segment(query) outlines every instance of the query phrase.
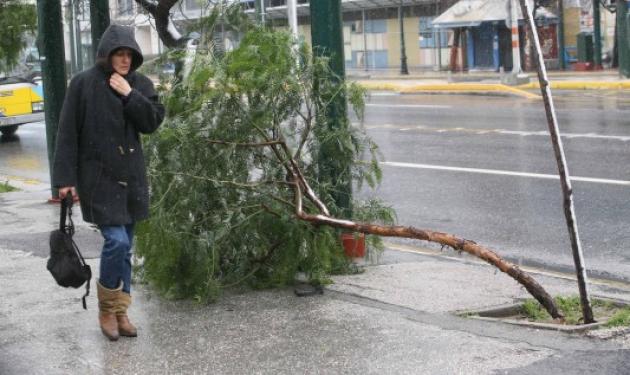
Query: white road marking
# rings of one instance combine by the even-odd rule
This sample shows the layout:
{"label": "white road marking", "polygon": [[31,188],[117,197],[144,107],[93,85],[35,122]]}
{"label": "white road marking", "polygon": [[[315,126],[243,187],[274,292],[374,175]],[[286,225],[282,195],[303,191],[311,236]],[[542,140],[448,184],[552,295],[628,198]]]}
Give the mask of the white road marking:
{"label": "white road marking", "polygon": [[448,109],[453,107],[449,105],[432,105],[410,104],[383,104],[369,103],[365,106],[372,107],[395,108],[395,107],[402,108],[415,108],[436,109]]}
{"label": "white road marking", "polygon": [[[567,138],[576,138],[599,139],[619,140],[623,142],[630,141],[630,136],[606,135],[599,134],[595,133],[562,133],[561,131],[561,136]],[[549,133],[546,131],[530,132],[524,131],[512,131],[500,129],[497,129],[497,133],[504,134],[518,135],[525,136],[549,136]]]}
{"label": "white road marking", "polygon": [[372,92],[368,95],[371,96],[378,96],[382,97],[391,96],[399,96],[402,94],[395,92]]}
{"label": "white road marking", "polygon": [[[512,176],[533,178],[546,179],[559,179],[558,175],[531,173],[521,172],[501,170],[470,168],[433,165],[397,162],[381,162],[380,165],[404,168],[421,169],[438,170],[458,172]],[[571,181],[587,182],[601,184],[613,185],[630,186],[630,181],[584,177],[571,176]]]}
{"label": "white road marking", "polygon": [[[365,129],[395,129],[405,131],[414,130],[431,131],[439,133],[452,132],[472,133],[480,135],[493,134],[513,135],[524,136],[540,136],[549,137],[548,131],[518,131],[502,129],[485,129],[463,128],[459,127],[453,128],[443,128],[429,127],[420,125],[416,126],[404,125],[385,124],[381,125],[365,125]],[[561,133],[561,137],[568,139],[579,138],[588,139],[611,140],[615,140],[625,142],[630,142],[630,135],[609,135],[593,133]]]}

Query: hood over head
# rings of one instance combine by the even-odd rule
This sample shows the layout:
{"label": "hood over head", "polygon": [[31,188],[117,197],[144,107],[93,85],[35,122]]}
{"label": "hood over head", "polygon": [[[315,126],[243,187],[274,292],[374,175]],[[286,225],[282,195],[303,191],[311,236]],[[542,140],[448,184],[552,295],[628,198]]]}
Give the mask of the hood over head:
{"label": "hood over head", "polygon": [[129,27],[111,24],[104,32],[98,46],[96,57],[96,64],[102,67],[109,72],[113,70],[111,65],[110,58],[111,54],[116,50],[123,47],[131,49],[132,53],[132,60],[130,70],[131,73],[141,66],[143,62],[143,57],[140,48],[135,39],[133,29]]}

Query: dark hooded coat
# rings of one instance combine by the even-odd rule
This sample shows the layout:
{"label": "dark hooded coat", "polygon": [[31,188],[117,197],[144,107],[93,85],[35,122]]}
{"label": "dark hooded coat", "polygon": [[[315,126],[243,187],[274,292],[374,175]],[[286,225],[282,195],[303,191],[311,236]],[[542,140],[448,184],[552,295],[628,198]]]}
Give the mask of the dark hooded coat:
{"label": "dark hooded coat", "polygon": [[[147,218],[149,201],[145,165],[140,139],[140,133],[154,133],[164,118],[164,108],[159,102],[151,80],[135,71],[144,60],[130,28],[111,24],[104,33],[98,47],[97,62],[94,67],[78,74],[72,78],[67,91],[60,118],[53,167],[53,186],[58,187],[76,186],[80,198],[82,214],[85,221],[101,225],[123,225]],[[113,71],[110,62],[110,55],[122,46],[133,50],[130,72],[125,77],[133,90],[126,98],[118,94],[109,86],[109,79]]]}

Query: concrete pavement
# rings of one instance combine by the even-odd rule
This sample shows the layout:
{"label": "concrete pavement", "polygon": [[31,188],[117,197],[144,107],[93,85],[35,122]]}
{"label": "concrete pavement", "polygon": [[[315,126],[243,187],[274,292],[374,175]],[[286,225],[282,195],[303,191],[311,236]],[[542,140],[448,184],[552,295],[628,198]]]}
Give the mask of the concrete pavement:
{"label": "concrete pavement", "polygon": [[[31,182],[10,181],[23,190],[0,195],[0,374],[314,374],[484,374],[501,373],[528,374],[551,373],[575,374],[590,373],[594,367],[602,374],[625,374],[630,366],[630,329],[602,330],[587,334],[568,334],[458,317],[452,312],[511,303],[527,295],[514,281],[491,267],[453,252],[416,253],[414,248],[387,249],[378,264],[367,266],[365,274],[337,276],[322,296],[298,298],[290,288],[264,291],[229,291],[214,305],[200,305],[190,301],[171,301],[161,298],[147,285],[135,284],[130,316],[139,326],[139,338],[108,342],[101,334],[97,324],[97,302],[94,294],[88,298],[88,311],[82,310],[80,303],[81,290],[59,288],[46,270],[47,233],[55,227],[59,208],[46,203],[49,193],[48,186]],[[99,234],[77,218],[80,246],[86,253],[94,271],[98,270]],[[564,275],[534,274],[538,281],[552,293],[576,294],[576,284]],[[605,283],[592,286],[592,294],[630,301],[630,285]]]}

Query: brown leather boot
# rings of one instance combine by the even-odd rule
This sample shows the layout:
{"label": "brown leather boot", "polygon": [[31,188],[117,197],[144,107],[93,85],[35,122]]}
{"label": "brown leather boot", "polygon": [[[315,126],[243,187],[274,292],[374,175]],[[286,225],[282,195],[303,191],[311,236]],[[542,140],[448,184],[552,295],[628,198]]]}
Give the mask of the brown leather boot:
{"label": "brown leather boot", "polygon": [[116,316],[118,325],[119,335],[127,337],[137,337],[137,330],[135,326],[130,322],[127,314],[127,310],[131,303],[131,298],[130,294],[121,291],[118,297],[117,303]]}
{"label": "brown leather boot", "polygon": [[99,322],[102,333],[111,341],[116,341],[120,337],[118,326],[117,317],[116,319],[117,303],[118,297],[122,289],[122,282],[119,287],[115,289],[108,289],[101,285],[100,281],[97,281],[97,293],[99,304]]}

